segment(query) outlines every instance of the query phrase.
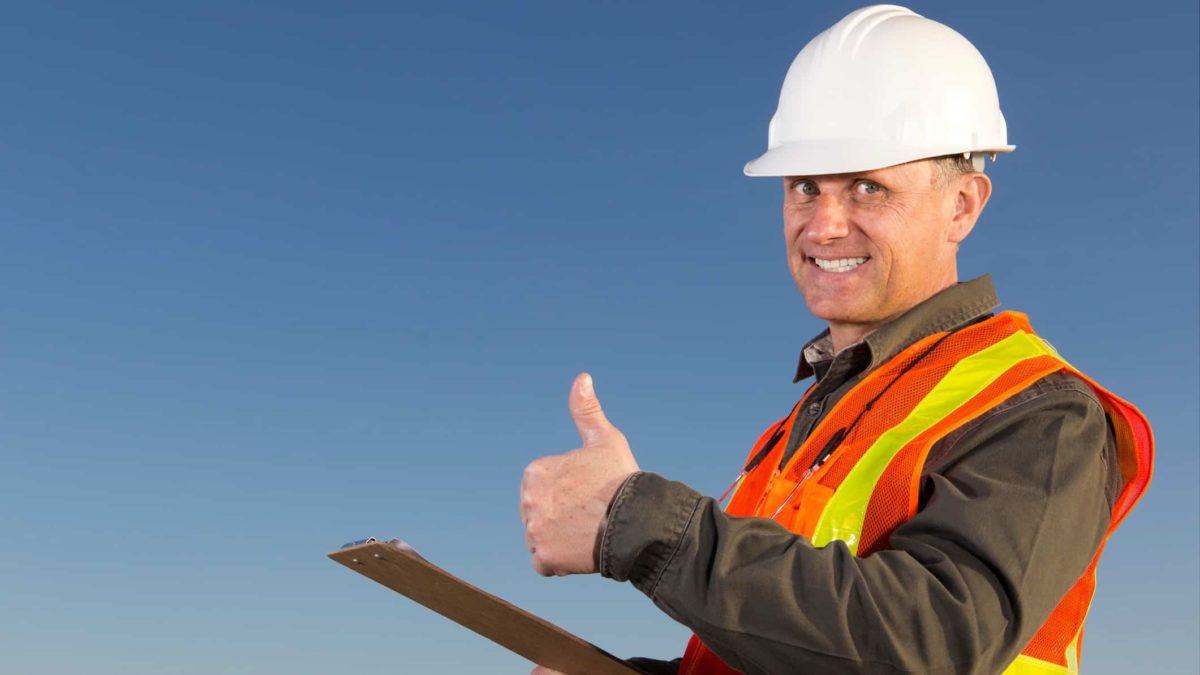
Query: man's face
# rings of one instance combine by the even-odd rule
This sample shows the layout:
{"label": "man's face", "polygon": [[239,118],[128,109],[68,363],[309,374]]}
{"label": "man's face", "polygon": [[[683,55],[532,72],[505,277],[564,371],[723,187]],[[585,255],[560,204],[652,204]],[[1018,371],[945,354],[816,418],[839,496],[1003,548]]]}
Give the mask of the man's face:
{"label": "man's face", "polygon": [[812,314],[829,322],[832,330],[847,329],[858,338],[957,281],[956,246],[966,234],[954,216],[961,206],[956,188],[941,188],[934,162],[925,160],[862,173],[784,178],[784,222],[790,271]]}

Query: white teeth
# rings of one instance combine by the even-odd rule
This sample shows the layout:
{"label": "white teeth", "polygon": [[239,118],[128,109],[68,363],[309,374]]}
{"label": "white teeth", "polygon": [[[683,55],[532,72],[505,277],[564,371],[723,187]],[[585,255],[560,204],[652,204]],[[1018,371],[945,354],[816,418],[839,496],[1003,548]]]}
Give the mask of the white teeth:
{"label": "white teeth", "polygon": [[824,271],[841,273],[851,271],[868,260],[867,257],[846,258],[838,259],[822,259],[813,257],[812,259],[817,266]]}

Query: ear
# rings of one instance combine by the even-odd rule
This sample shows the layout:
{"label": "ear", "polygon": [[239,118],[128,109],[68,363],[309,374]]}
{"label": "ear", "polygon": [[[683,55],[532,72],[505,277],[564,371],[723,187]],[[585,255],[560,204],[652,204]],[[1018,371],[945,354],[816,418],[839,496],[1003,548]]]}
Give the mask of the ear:
{"label": "ear", "polygon": [[962,175],[950,189],[954,191],[954,208],[947,239],[954,244],[960,244],[971,231],[981,214],[992,192],[992,185],[989,177],[980,172]]}

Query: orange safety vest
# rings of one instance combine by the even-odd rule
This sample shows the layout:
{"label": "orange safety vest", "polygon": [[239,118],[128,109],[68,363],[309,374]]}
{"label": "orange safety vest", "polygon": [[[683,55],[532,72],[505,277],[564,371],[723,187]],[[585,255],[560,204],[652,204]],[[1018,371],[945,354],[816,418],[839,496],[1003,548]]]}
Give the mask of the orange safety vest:
{"label": "orange safety vest", "polygon": [[[917,342],[869,374],[838,401],[784,466],[779,468],[786,443],[773,442],[788,435],[803,400],[790,415],[761,436],[749,455],[753,459],[774,444],[769,454],[748,463],[726,512],[733,516],[773,518],[820,548],[838,539],[860,558],[889,547],[890,532],[917,513],[922,469],[930,449],[943,437],[1054,371],[1077,374],[1095,390],[1113,426],[1123,486],[1113,508],[1110,525],[1089,566],[1003,675],[1041,675],[1078,673],[1083,627],[1095,588],[1095,569],[1104,544],[1146,489],[1152,471],[1153,443],[1149,425],[1139,410],[1104,389],[1066,363],[1050,345],[1036,335],[1023,314],[1006,312],[954,332],[934,334]],[[689,642],[679,671],[681,675],[737,674],[694,635]],[[822,450],[832,445],[837,448],[827,461],[811,469]]]}

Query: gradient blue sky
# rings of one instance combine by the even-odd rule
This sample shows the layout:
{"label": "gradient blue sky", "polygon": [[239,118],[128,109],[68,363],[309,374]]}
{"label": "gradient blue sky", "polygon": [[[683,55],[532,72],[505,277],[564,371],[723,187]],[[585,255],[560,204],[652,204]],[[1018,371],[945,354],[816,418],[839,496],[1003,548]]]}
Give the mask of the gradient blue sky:
{"label": "gradient blue sky", "polygon": [[[858,4],[789,2],[31,3],[7,8],[0,29],[0,309],[0,671],[15,673],[527,673],[526,662],[324,559],[325,551],[364,535],[402,536],[443,566],[622,655],[677,656],[687,635],[633,589],[594,577],[544,580],[530,570],[515,503],[520,472],[529,459],[578,445],[564,402],[573,374],[588,368],[612,420],[626,432],[643,466],[717,495],[733,477],[749,443],[801,393],[790,381],[799,346],[822,326],[807,314],[784,266],[776,181],[742,178],[741,164],[761,152],[783,72],[803,43]],[[917,3],[913,9],[953,26],[978,45],[993,67],[1016,151],[994,166],[995,196],[960,257],[964,277],[991,271],[1007,307],[1023,310],[1071,361],[1143,408],[1158,432],[1158,472],[1149,493],[1108,547],[1084,648],[1088,673],[1197,672],[1198,614],[1198,67],[1196,2],[1134,3]]]}

